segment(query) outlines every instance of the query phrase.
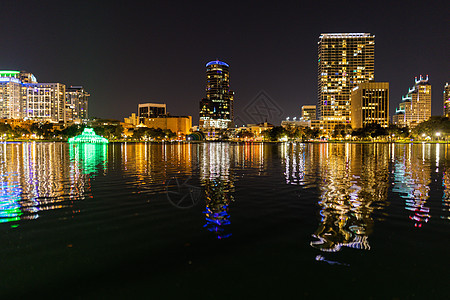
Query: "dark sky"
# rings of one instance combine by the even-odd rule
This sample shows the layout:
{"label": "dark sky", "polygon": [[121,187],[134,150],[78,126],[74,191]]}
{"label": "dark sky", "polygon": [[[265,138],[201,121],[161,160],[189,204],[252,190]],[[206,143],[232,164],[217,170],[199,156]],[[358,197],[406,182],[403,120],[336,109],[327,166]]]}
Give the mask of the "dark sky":
{"label": "dark sky", "polygon": [[300,105],[317,103],[317,43],[321,33],[348,32],[369,32],[375,35],[375,80],[390,82],[391,114],[418,74],[429,75],[433,91],[433,115],[441,115],[443,84],[450,79],[450,33],[450,1],[331,1],[285,2],[281,1],[261,2],[204,1],[200,2],[149,1],[145,5],[135,1],[71,1],[19,1],[3,1],[0,13],[1,30],[0,69],[27,70],[35,74],[39,82],[60,82],[70,85],[84,85],[91,94],[89,107],[91,116],[121,119],[137,111],[137,103],[154,102],[166,103],[171,115],[192,115],[195,125],[198,121],[199,100],[205,95],[205,63],[218,58],[230,64],[231,89],[235,91],[235,115],[247,122],[244,110],[263,89],[270,97],[270,102],[279,108],[282,116],[268,120],[276,123],[287,116],[300,116]]}

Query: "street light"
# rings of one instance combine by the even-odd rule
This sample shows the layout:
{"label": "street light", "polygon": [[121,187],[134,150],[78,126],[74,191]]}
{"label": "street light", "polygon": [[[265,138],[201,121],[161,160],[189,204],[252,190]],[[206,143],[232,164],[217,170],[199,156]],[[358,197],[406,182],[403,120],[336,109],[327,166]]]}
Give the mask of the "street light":
{"label": "street light", "polygon": [[439,133],[441,132],[436,132],[435,134],[437,138],[438,142],[439,140],[439,138],[441,134]]}

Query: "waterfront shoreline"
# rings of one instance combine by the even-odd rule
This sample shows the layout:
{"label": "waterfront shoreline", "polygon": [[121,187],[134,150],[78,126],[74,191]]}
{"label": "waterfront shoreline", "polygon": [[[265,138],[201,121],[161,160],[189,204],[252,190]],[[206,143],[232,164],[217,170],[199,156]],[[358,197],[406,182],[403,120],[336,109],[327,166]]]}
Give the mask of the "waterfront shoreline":
{"label": "waterfront shoreline", "polygon": [[[208,143],[225,143],[248,144],[273,144],[296,143],[304,144],[311,143],[319,143],[342,144],[407,144],[448,144],[448,141],[403,141],[405,140],[397,141],[362,141],[328,140],[320,140],[298,141],[230,141],[216,140],[194,141],[149,141],[127,140],[113,140],[108,143],[171,143],[184,143],[188,144],[191,143],[195,144]],[[35,142],[39,143],[52,142],[69,143],[65,140],[19,140],[13,139],[15,140],[4,140],[0,142],[5,143],[31,143]]]}

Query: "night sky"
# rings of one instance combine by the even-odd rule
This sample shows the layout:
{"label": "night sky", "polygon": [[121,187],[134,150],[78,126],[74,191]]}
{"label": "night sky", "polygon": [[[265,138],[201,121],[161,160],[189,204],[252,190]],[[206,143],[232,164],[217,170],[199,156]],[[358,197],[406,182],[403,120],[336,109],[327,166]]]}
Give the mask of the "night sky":
{"label": "night sky", "polygon": [[181,2],[165,1],[137,5],[134,1],[109,2],[99,1],[78,2],[20,1],[4,1],[0,10],[1,34],[0,69],[25,70],[32,72],[40,82],[59,82],[69,85],[83,85],[91,93],[89,116],[120,119],[136,112],[138,103],[153,102],[166,103],[168,111],[173,115],[193,115],[193,123],[197,125],[199,101],[205,96],[205,63],[217,58],[230,64],[231,89],[235,91],[235,116],[247,122],[243,109],[253,101],[260,91],[264,91],[280,110],[280,116],[267,121],[279,124],[281,118],[299,116],[301,105],[317,103],[317,43],[321,33],[352,32],[367,32],[375,34],[375,81],[389,81],[391,116],[402,97],[413,84],[415,76],[428,74],[432,85],[433,115],[442,115],[442,93],[445,82],[450,81],[450,36],[449,1],[378,1],[284,2],[280,1],[237,3],[226,1]]}

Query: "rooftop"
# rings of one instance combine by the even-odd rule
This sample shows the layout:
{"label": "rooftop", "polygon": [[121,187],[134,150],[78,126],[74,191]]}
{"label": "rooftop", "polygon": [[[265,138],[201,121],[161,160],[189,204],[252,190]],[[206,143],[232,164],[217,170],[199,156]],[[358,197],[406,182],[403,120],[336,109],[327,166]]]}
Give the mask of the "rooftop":
{"label": "rooftop", "polygon": [[321,33],[320,39],[325,38],[357,38],[370,37],[374,37],[374,35],[372,35],[369,33],[323,33],[322,35]]}
{"label": "rooftop", "polygon": [[214,64],[222,65],[228,67],[230,66],[227,63],[217,60],[213,61],[211,61],[206,64],[206,68],[207,67]]}

